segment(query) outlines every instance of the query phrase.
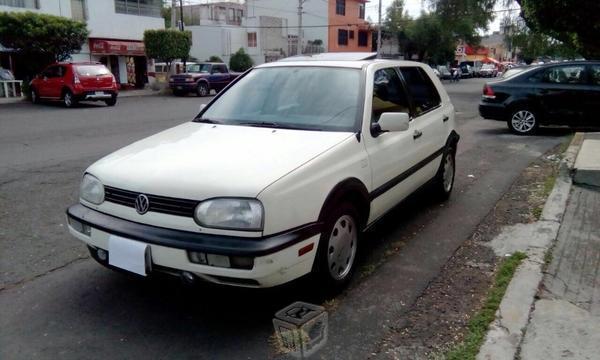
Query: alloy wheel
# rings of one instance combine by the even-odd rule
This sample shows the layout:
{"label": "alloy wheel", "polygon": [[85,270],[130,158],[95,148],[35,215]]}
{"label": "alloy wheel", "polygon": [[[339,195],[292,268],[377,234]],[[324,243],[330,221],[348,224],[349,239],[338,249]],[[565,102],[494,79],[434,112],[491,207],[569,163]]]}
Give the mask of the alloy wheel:
{"label": "alloy wheel", "polygon": [[71,107],[73,103],[72,94],[70,92],[66,92],[64,95],[64,103],[66,107]]}
{"label": "alloy wheel", "polygon": [[348,215],[342,215],[336,222],[331,232],[327,251],[328,269],[332,278],[336,280],[342,280],[349,274],[352,268],[356,254],[358,237],[358,231],[354,218]]}
{"label": "alloy wheel", "polygon": [[514,113],[511,120],[511,123],[514,130],[520,133],[526,133],[531,132],[535,128],[536,124],[536,120],[535,116],[531,111],[527,110],[521,110]]}

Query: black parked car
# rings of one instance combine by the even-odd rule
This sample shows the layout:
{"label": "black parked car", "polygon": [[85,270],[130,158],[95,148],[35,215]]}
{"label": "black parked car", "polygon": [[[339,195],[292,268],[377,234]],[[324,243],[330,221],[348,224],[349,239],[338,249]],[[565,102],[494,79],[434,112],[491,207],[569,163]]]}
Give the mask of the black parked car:
{"label": "black parked car", "polygon": [[600,117],[598,113],[600,106],[600,62],[584,61],[572,62],[554,63],[533,67],[513,76],[500,81],[484,84],[482,100],[479,106],[480,115],[487,119],[506,121],[510,130],[516,134],[527,135],[534,133],[540,125],[567,125],[573,127],[581,127],[600,126]]}

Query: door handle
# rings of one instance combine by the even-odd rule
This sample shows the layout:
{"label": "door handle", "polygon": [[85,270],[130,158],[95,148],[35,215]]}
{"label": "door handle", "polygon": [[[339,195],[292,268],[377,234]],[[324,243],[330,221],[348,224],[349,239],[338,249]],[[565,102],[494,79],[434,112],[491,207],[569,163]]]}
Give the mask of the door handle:
{"label": "door handle", "polygon": [[443,122],[447,122],[449,120],[449,116],[448,115],[444,115],[443,118]]}
{"label": "door handle", "polygon": [[413,139],[417,139],[421,137],[423,133],[421,131],[417,130],[415,130],[413,134]]}

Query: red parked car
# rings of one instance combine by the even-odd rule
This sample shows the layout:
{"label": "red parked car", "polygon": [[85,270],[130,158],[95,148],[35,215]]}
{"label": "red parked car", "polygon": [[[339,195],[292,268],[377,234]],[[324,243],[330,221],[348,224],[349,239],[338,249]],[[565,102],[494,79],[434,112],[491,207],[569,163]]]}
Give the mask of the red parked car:
{"label": "red parked car", "polygon": [[58,63],[50,65],[39,75],[31,81],[31,98],[33,103],[37,103],[42,100],[62,101],[65,107],[72,107],[80,101],[103,101],[109,106],[113,106],[117,103],[118,89],[115,77],[112,74],[103,64],[92,62],[79,62],[75,63]]}

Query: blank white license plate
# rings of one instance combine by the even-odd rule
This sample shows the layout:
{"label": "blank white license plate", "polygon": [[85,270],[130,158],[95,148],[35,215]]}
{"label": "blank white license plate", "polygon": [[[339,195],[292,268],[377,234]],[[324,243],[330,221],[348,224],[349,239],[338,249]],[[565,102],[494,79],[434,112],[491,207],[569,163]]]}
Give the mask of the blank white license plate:
{"label": "blank white license plate", "polygon": [[95,94],[95,95],[99,96],[97,95],[104,95],[105,94],[104,91],[96,91]]}
{"label": "blank white license plate", "polygon": [[111,235],[109,237],[109,264],[116,267],[144,276],[146,276],[151,270],[151,249],[149,245],[138,241],[127,239],[119,236]]}

